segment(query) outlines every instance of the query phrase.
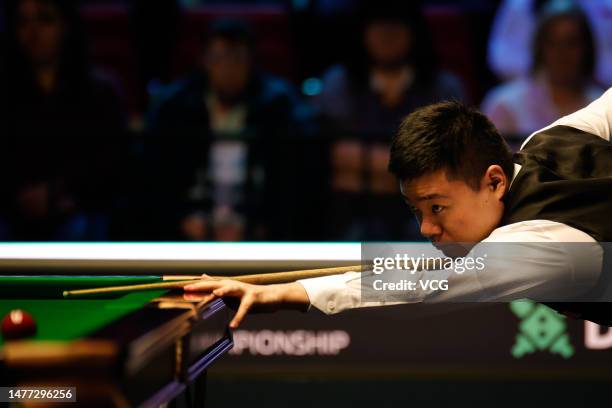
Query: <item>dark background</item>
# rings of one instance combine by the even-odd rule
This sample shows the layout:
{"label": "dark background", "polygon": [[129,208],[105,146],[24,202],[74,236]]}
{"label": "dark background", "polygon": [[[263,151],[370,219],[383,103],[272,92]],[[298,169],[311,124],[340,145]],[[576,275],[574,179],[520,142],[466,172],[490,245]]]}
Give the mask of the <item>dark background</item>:
{"label": "dark background", "polygon": [[[80,1],[78,8],[83,30],[79,35],[91,66],[104,73],[115,99],[102,99],[99,107],[86,97],[81,104],[30,99],[19,70],[11,72],[10,23],[0,18],[2,52],[0,66],[1,89],[0,241],[316,241],[419,240],[418,229],[393,185],[378,190],[376,180],[390,181],[372,169],[385,163],[384,152],[398,122],[385,123],[381,131],[328,126],[312,106],[327,70],[336,63],[355,64],[361,39],[355,2],[345,0],[241,1]],[[208,401],[211,406],[324,407],[466,406],[559,407],[606,406],[609,396],[611,351],[585,349],[583,322],[568,322],[568,331],[577,353],[569,360],[542,349],[519,359],[512,358],[511,349],[521,324],[505,305],[493,305],[466,312],[446,312],[435,319],[416,315],[405,316],[405,309],[355,311],[332,317],[286,313],[249,317],[242,331],[344,330],[351,335],[351,345],[337,356],[277,356],[227,355],[209,371]],[[261,70],[282,79],[302,115],[278,126],[286,112],[280,109],[254,115],[260,134],[252,136],[247,132],[227,139],[201,131],[198,113],[185,115],[190,105],[164,105],[180,89],[188,93],[202,84],[189,81],[204,48],[202,38],[216,21],[229,18],[248,22],[254,36],[254,62]],[[488,91],[503,81],[487,67],[487,42],[499,1],[473,0],[456,1],[430,0],[420,4],[439,69],[452,73],[463,86],[462,101],[478,107]],[[247,152],[247,181],[239,185],[236,207],[215,213],[210,175],[202,183],[203,194],[189,195],[202,163],[206,174],[207,149],[218,140],[234,142],[221,146]],[[336,176],[347,169],[351,170],[358,187],[337,187]],[[514,149],[526,135],[505,135]],[[6,18],[6,0],[0,2]],[[41,105],[33,110],[31,100]]]}

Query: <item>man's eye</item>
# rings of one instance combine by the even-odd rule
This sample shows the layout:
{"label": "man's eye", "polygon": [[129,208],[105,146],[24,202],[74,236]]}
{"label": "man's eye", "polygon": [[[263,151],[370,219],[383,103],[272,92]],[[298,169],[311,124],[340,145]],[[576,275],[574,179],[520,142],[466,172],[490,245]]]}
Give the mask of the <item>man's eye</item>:
{"label": "man's eye", "polygon": [[440,213],[443,209],[443,207],[439,205],[432,205],[431,209],[432,213],[436,214]]}

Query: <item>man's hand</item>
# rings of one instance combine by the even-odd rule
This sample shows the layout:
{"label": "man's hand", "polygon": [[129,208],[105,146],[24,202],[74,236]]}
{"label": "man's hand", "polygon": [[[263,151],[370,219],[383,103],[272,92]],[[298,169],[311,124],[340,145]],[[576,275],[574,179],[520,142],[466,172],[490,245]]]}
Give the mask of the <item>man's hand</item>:
{"label": "man's hand", "polygon": [[206,275],[202,275],[202,281],[184,287],[186,299],[200,299],[204,296],[208,300],[224,297],[232,297],[240,299],[240,304],[233,319],[230,323],[230,328],[236,329],[249,311],[254,308],[261,310],[272,311],[283,309],[298,309],[305,310],[310,303],[308,296],[302,285],[296,282],[284,284],[264,285],[255,285],[228,279],[213,279]]}

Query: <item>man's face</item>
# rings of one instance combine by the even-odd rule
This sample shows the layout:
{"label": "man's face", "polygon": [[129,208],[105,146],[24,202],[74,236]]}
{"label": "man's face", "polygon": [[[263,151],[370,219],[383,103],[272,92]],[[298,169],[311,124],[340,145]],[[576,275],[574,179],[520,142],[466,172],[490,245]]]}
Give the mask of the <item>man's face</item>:
{"label": "man's face", "polygon": [[412,180],[405,180],[401,182],[401,191],[404,198],[413,211],[419,221],[421,234],[430,240],[439,248],[444,250],[445,244],[462,243],[476,243],[487,237],[498,225],[503,214],[504,206],[502,199],[507,188],[508,181],[500,166],[494,165],[489,167],[482,179],[478,190],[474,190],[463,180],[448,180],[446,170],[439,170],[422,176]]}
{"label": "man's face", "polygon": [[365,46],[370,57],[375,64],[383,66],[391,66],[402,63],[413,46],[413,36],[410,28],[403,24],[398,22],[374,21],[367,26],[364,35],[364,40]]}
{"label": "man's face", "polygon": [[233,43],[220,38],[211,40],[208,46],[204,58],[204,64],[211,87],[218,97],[223,101],[230,103],[240,97],[245,90],[247,85],[251,70],[251,56],[247,45],[243,44]]}
{"label": "man's face", "polygon": [[19,3],[17,14],[17,38],[22,49],[30,61],[35,64],[46,64],[53,63],[58,57],[60,53],[62,40],[64,35],[64,25],[57,9],[51,4],[34,0],[24,0]]}
{"label": "man's face", "polygon": [[583,62],[586,54],[585,44],[585,40],[581,30],[580,24],[576,19],[569,17],[561,17],[552,22],[544,39],[543,46],[543,66],[552,81],[561,84],[571,84],[581,79]]}

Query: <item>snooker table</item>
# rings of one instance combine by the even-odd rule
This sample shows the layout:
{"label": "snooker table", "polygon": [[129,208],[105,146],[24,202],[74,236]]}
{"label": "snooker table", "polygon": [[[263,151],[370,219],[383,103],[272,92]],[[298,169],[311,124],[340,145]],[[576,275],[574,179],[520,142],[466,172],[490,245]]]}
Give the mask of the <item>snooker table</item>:
{"label": "snooker table", "polygon": [[28,338],[16,340],[0,340],[0,376],[2,386],[76,387],[77,406],[158,406],[173,400],[193,384],[202,406],[206,368],[232,347],[232,336],[227,326],[230,314],[222,299],[206,304],[184,301],[181,296],[158,290],[132,293],[112,296],[64,299],[61,292],[66,288],[92,287],[155,282],[161,278],[153,276],[1,276],[0,281],[0,315],[5,316],[11,309],[22,309],[32,314],[37,326],[36,334]]}
{"label": "snooker table", "polygon": [[181,293],[158,290],[79,298],[63,298],[63,290],[157,282],[180,275],[207,273],[211,275],[227,275],[359,264],[361,253],[359,244],[262,244],[254,243],[232,244],[213,243],[191,244],[142,244],[0,243],[0,318],[13,309],[22,309],[31,314],[37,325],[36,334],[25,339],[7,341],[0,338],[0,386],[76,387],[77,403],[69,406],[87,406],[150,407],[176,403],[178,397],[189,406],[202,406],[204,402],[206,369],[232,347],[232,335],[228,325],[232,313],[223,300],[218,299],[210,303],[184,300]]}

